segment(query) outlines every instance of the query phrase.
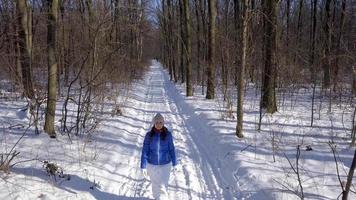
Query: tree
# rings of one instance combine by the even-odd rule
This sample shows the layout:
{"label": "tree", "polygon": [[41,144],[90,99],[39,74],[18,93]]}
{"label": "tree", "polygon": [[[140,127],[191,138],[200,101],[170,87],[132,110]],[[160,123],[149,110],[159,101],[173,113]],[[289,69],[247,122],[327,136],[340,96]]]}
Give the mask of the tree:
{"label": "tree", "polygon": [[[244,0],[243,3],[242,32],[242,44],[241,61],[241,65],[239,69],[237,78],[238,80],[237,84],[238,90],[237,112],[237,118],[236,135],[240,138],[244,137],[243,132],[243,113],[244,91],[244,85],[245,87],[244,78],[245,70],[247,63],[246,58],[247,60],[247,54],[248,30],[249,32],[248,26],[249,16],[250,0]],[[236,0],[235,3],[237,3]]]}
{"label": "tree", "polygon": [[356,97],[356,66],[353,66],[352,69],[353,78],[352,83],[352,96],[355,97]]}
{"label": "tree", "polygon": [[348,194],[350,190],[352,183],[352,181],[354,173],[356,166],[356,148],[355,151],[352,163],[350,168],[349,171],[347,178],[347,180],[345,188],[343,191],[342,196],[342,200],[347,200],[348,198]]}
{"label": "tree", "polygon": [[325,15],[323,29],[325,37],[324,38],[324,50],[323,61],[322,65],[324,74],[323,75],[323,87],[325,88],[329,88],[331,83],[330,80],[330,55],[331,41],[330,20],[330,6],[331,0],[326,0],[325,5]]}
{"label": "tree", "polygon": [[180,21],[179,19],[180,27],[180,58],[179,75],[181,80],[181,84],[185,82],[184,66],[186,61],[185,50],[185,46],[183,38],[185,38],[185,32],[184,23],[185,25],[184,19],[185,21],[184,12],[184,7],[183,3],[184,4],[183,0],[178,0],[179,5],[179,9]]}
{"label": "tree", "polygon": [[217,13],[216,4],[216,0],[210,0],[208,1],[209,15],[209,22],[208,43],[208,51],[207,60],[208,64],[207,73],[207,89],[206,98],[209,99],[214,99],[215,95],[215,46],[216,26],[216,22],[215,24]]}
{"label": "tree", "polygon": [[24,91],[24,95],[31,100],[35,98],[34,93],[32,77],[32,68],[31,64],[32,56],[31,57],[32,51],[32,45],[31,14],[30,15],[31,9],[27,4],[27,0],[17,0],[16,3],[17,3],[16,7],[17,9],[18,21],[19,25],[18,30],[20,55],[20,59],[22,75],[22,80]]}
{"label": "tree", "polygon": [[312,100],[311,119],[311,127],[313,126],[314,114],[314,107],[315,95],[316,81],[315,68],[314,64],[315,50],[315,46],[316,26],[316,20],[317,4],[317,0],[312,0],[311,19],[312,19],[310,25],[311,23],[310,32],[310,41],[311,47],[310,45],[309,60],[310,70],[311,76],[311,80],[313,85]]}
{"label": "tree", "polygon": [[264,27],[263,43],[264,51],[264,71],[263,75],[262,96],[262,101],[261,106],[266,109],[267,113],[273,113],[277,111],[276,98],[275,92],[276,80],[276,32],[278,0],[267,0],[263,2],[263,9],[264,19],[263,17]]}
{"label": "tree", "polygon": [[194,0],[195,4],[195,9],[196,25],[196,32],[197,48],[196,53],[197,51],[197,82],[200,83],[202,78],[201,78],[200,74],[201,68],[201,54],[202,50],[201,46],[201,32],[200,17],[201,13],[200,15],[200,0]]}
{"label": "tree", "polygon": [[183,4],[184,22],[184,30],[185,34],[183,38],[184,42],[185,53],[186,61],[186,96],[191,96],[193,95],[192,84],[192,75],[191,56],[191,32],[190,27],[189,0],[183,0]]}
{"label": "tree", "polygon": [[47,134],[52,138],[56,138],[56,133],[54,127],[55,115],[57,96],[56,91],[57,93],[57,71],[56,48],[56,32],[58,13],[58,0],[47,0],[48,16],[47,27],[47,31],[48,55],[47,60],[48,58],[48,94],[46,112],[46,116],[44,129]]}
{"label": "tree", "polygon": [[303,23],[302,22],[302,18],[303,10],[304,0],[299,0],[298,10],[298,14],[297,29],[297,37],[296,41],[297,45],[296,43],[297,47],[296,45],[297,50],[296,50],[294,55],[294,59],[293,59],[295,63],[295,61],[297,56],[300,51],[299,49],[300,49],[302,34],[301,36],[302,31],[302,27]]}
{"label": "tree", "polygon": [[335,63],[333,77],[334,78],[333,82],[334,86],[334,90],[335,90],[338,82],[339,66],[339,57],[341,53],[342,49],[341,48],[341,43],[343,36],[344,29],[345,23],[346,2],[346,0],[342,0],[341,10],[340,23],[339,31],[337,37],[336,46],[337,54],[338,54],[335,59]]}

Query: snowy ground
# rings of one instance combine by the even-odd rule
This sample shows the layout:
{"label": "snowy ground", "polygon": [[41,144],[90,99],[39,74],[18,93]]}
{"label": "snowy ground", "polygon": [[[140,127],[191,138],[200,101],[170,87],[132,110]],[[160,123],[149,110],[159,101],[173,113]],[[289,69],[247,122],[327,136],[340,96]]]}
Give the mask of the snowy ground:
{"label": "snowy ground", "polygon": [[[299,193],[297,179],[285,156],[295,165],[296,148],[299,143],[301,150],[299,168],[306,199],[336,199],[341,191],[336,172],[335,161],[328,142],[333,140],[337,145],[337,155],[341,179],[344,180],[350,165],[354,149],[348,147],[351,122],[351,108],[347,106],[334,106],[331,114],[327,114],[325,108],[317,115],[314,128],[310,128],[310,99],[298,93],[292,101],[287,99],[284,108],[273,116],[265,116],[261,132],[256,131],[258,120],[258,102],[253,90],[247,90],[244,107],[245,111],[244,126],[245,139],[239,140],[235,135],[236,120],[224,117],[224,106],[221,100],[205,100],[203,96],[185,97],[183,85],[175,85],[170,82],[168,75],[157,62],[153,61],[149,71],[141,82],[135,84],[123,108],[123,116],[115,116],[105,115],[101,124],[92,138],[74,139],[71,144],[66,135],[60,136],[55,141],[44,134],[36,136],[31,128],[15,149],[21,153],[16,162],[31,159],[48,160],[57,164],[70,176],[70,180],[48,177],[42,163],[36,160],[16,164],[9,174],[0,174],[0,199],[152,199],[149,182],[141,176],[139,166],[142,142],[145,134],[150,128],[152,118],[156,112],[160,112],[165,116],[166,126],[173,132],[179,164],[177,173],[171,176],[168,190],[170,199],[254,199],[258,200],[281,199],[298,199],[294,192]],[[0,152],[8,152],[25,130],[28,119],[18,110],[26,104],[24,102],[1,99],[0,104],[1,145]],[[305,151],[307,145],[312,147],[312,151]],[[356,194],[350,194],[350,199],[356,198]],[[321,104],[322,108],[328,106]]]}

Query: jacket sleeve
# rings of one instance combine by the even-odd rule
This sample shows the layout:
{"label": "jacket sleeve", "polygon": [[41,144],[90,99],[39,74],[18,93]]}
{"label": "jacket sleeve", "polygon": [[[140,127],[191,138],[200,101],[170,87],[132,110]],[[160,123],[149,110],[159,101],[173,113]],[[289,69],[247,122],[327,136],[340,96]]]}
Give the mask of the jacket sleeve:
{"label": "jacket sleeve", "polygon": [[172,159],[172,165],[175,166],[177,165],[176,155],[175,152],[175,148],[173,140],[173,137],[171,133],[170,134],[169,141],[168,145],[169,143],[169,152]]}
{"label": "jacket sleeve", "polygon": [[143,145],[141,157],[141,166],[140,164],[141,169],[145,169],[147,164],[148,157],[150,144],[150,138],[148,133],[147,133],[144,140]]}

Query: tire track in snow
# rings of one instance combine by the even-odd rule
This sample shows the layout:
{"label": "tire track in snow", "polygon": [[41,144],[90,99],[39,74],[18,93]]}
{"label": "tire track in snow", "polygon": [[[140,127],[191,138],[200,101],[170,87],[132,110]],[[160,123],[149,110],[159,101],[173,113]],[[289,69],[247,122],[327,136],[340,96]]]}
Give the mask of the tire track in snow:
{"label": "tire track in snow", "polygon": [[[197,150],[198,165],[199,164],[202,170],[201,170],[204,175],[203,177],[206,183],[207,183],[208,191],[212,191],[215,199],[233,199],[236,192],[229,186],[228,181],[224,180],[228,177],[224,177],[219,168],[219,166],[214,166],[215,162],[219,164],[219,158],[216,151],[214,151],[214,146],[205,146],[210,144],[214,144],[214,141],[209,140],[209,138],[206,138],[206,133],[211,133],[210,127],[202,125],[198,116],[193,112],[189,105],[185,103],[184,99],[181,95],[176,92],[177,91],[173,84],[170,81],[166,73],[158,63],[156,70],[161,72],[164,76],[165,84],[165,90],[167,93],[168,98],[172,105],[178,109],[177,113],[183,121],[183,126],[187,134],[187,138]],[[204,142],[208,142],[205,145]]]}
{"label": "tire track in snow", "polygon": [[[144,99],[139,104],[141,112],[137,114],[136,118],[142,119],[145,123],[145,127],[136,130],[143,137],[136,140],[137,146],[142,146],[142,142],[144,135],[151,125],[150,120],[156,112],[161,112],[166,119],[167,126],[172,132],[175,139],[176,149],[178,160],[178,171],[176,176],[172,175],[168,189],[171,199],[233,199],[232,194],[223,188],[225,187],[224,180],[219,171],[215,165],[216,160],[213,156],[211,159],[213,149],[203,144],[205,140],[201,141],[199,137],[207,131],[211,131],[209,128],[201,124],[196,114],[190,111],[183,99],[169,80],[167,75],[160,65],[153,62],[150,70],[147,74],[143,82],[144,86],[141,88],[145,94]],[[151,196],[150,185],[147,181],[142,181],[139,175],[139,166],[135,169],[130,171],[129,177],[136,181],[135,183],[129,182],[127,187],[133,186],[138,189],[127,188],[126,196],[130,196],[130,189],[135,191],[135,196],[146,197]],[[204,133],[197,134],[198,130]],[[142,151],[137,151],[138,154]],[[140,155],[134,155],[135,157]]]}
{"label": "tire track in snow", "polygon": [[[177,114],[173,111],[164,87],[164,74],[158,70],[156,70],[157,66],[152,66],[147,78],[146,77],[147,93],[147,97],[145,101],[144,109],[148,115],[152,118],[156,112],[161,112],[165,116],[168,129],[178,130],[182,120],[176,119],[175,117]],[[198,169],[191,170],[194,165],[194,161],[189,161],[191,164],[191,166],[182,166],[183,170],[177,172],[178,177],[183,177],[185,180],[179,180],[172,174],[169,185],[168,189],[171,199],[206,199],[201,197],[206,193],[208,193],[208,191],[200,189],[206,184],[200,184],[198,189],[194,190],[190,184],[191,181],[189,177],[197,177],[194,179],[198,182],[203,179],[199,173]],[[182,134],[175,134],[175,131],[172,131],[176,141],[183,141],[179,144],[185,144],[183,147],[176,146],[177,152],[183,152],[184,149],[191,148],[187,145],[183,142],[187,140],[182,136]],[[183,132],[180,129],[179,132]],[[174,184],[171,182],[174,181]]]}
{"label": "tire track in snow", "polygon": [[[176,102],[184,99],[182,97],[174,98],[181,94],[173,93],[176,91],[169,81],[167,76],[160,66],[154,63],[150,72],[153,77],[152,82],[148,83],[154,88],[152,95],[152,105],[149,107],[154,111],[159,111],[164,113],[169,128],[172,128],[183,134],[177,134],[173,133],[175,140],[178,156],[181,162],[178,167],[183,170],[179,170],[172,191],[172,187],[169,187],[169,192],[171,197],[185,199],[232,199],[232,195],[230,193],[223,190],[224,186],[223,179],[220,175],[218,170],[216,170],[214,165],[215,161],[211,157],[211,151],[203,144],[199,144],[200,142],[198,136],[194,136],[196,131],[211,131],[206,127],[201,127],[197,118],[194,113],[186,109],[180,107],[183,102]],[[182,177],[185,180],[176,180]],[[181,160],[179,153],[182,153]],[[163,90],[163,95],[159,92]],[[160,101],[162,105],[157,105]],[[197,125],[193,125],[195,121]],[[173,191],[175,195],[171,195]]]}
{"label": "tire track in snow", "polygon": [[[178,167],[181,166],[182,170],[180,170],[183,174],[181,177],[185,180],[175,180],[176,187],[180,188],[183,182],[187,192],[188,198],[183,199],[211,199],[212,195],[210,194],[212,190],[208,188],[203,174],[198,163],[201,163],[201,159],[199,155],[199,151],[189,135],[186,126],[182,117],[177,108],[175,103],[170,99],[167,93],[165,94],[166,103],[170,110],[171,115],[168,115],[170,126],[176,130],[174,136],[176,137],[176,141],[182,145],[184,145],[177,152],[181,158]],[[184,150],[189,150],[187,154],[188,155],[184,155]],[[164,80],[164,75],[162,72],[162,77]],[[173,199],[178,199],[177,197]],[[196,183],[197,181],[198,185]],[[212,198],[213,199],[217,198]]]}
{"label": "tire track in snow", "polygon": [[[191,134],[188,129],[189,124],[186,124],[185,117],[183,113],[179,113],[175,103],[170,98],[169,104],[173,113],[175,111],[174,117],[179,120],[175,120],[180,122],[180,136],[185,138],[186,148],[188,148],[190,153],[188,156],[184,156],[182,160],[182,166],[187,187],[195,187],[192,193],[196,195],[191,199],[220,199],[222,198],[214,176],[211,174],[211,170],[209,169],[209,173],[204,173],[203,168],[211,168],[211,164],[205,161],[203,157],[201,151],[196,144],[193,138],[190,136]],[[196,188],[194,182],[198,182],[200,187],[201,188]],[[196,176],[192,176],[193,173]],[[168,100],[170,97],[167,96]],[[189,189],[189,193],[191,193]]]}
{"label": "tire track in snow", "polygon": [[[152,102],[152,97],[151,93],[152,89],[152,85],[147,83],[151,81],[146,79],[145,82],[145,86],[149,85],[148,90],[145,91],[145,97],[144,101],[139,104],[142,106],[142,111],[140,114],[143,116],[142,119],[144,122],[149,122],[149,117],[148,106],[148,102]],[[135,195],[133,196],[138,197],[149,196],[150,190],[150,184],[147,180],[143,179],[142,179],[137,183],[136,184]],[[148,123],[145,123],[144,127],[137,130],[138,134],[140,131],[140,135],[144,137],[147,131],[146,128],[150,126],[146,124]],[[139,169],[140,163],[139,161],[136,168],[135,166],[136,172],[136,176],[139,177],[141,176],[140,167]],[[137,140],[138,147],[139,146],[141,146],[143,141],[141,141]],[[140,157],[140,155],[141,151],[137,151],[139,155],[136,156]],[[138,181],[141,178],[137,178]],[[138,115],[136,116],[141,116],[139,115]]]}
{"label": "tire track in snow", "polygon": [[[127,179],[125,179],[123,183],[119,186],[118,191],[119,194],[126,197],[137,197],[141,198],[150,196],[150,183],[144,179],[142,177],[140,170],[140,157],[141,149],[137,148],[129,158],[127,165],[129,169],[127,173]],[[145,95],[142,99],[135,99],[140,102],[135,106],[141,108],[135,111],[135,116],[132,116],[143,122],[140,126],[132,131],[132,132],[137,134],[137,137],[135,137],[135,143],[134,143],[137,147],[141,147],[142,143],[141,139],[145,136],[146,128],[148,125],[150,115],[147,111],[148,103],[151,102],[151,97],[150,92],[152,88],[145,86],[149,85],[149,80],[145,78],[144,83],[141,83],[144,87],[137,86],[136,88]],[[129,106],[134,106],[134,104]],[[135,98],[136,97],[130,97]]]}

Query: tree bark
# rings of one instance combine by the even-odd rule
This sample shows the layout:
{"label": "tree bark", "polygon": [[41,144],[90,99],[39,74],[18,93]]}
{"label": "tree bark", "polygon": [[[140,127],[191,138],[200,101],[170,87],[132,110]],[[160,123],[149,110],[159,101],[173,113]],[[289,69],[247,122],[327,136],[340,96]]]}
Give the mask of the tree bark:
{"label": "tree bark", "polygon": [[167,34],[168,40],[168,52],[169,56],[168,61],[169,59],[170,74],[171,72],[170,77],[171,81],[173,81],[175,76],[175,70],[174,47],[174,43],[173,26],[173,22],[174,22],[172,18],[173,13],[172,0],[167,0],[167,28],[168,36]]}
{"label": "tree bark", "polygon": [[[240,8],[239,4],[240,0],[234,0],[234,25],[235,35],[234,39],[236,44],[240,44],[241,43],[240,41],[241,31]],[[237,56],[236,57],[235,62],[236,65],[234,69],[234,83],[237,87],[238,77],[238,67],[240,64],[239,56]],[[238,55],[239,53],[239,51],[237,47],[235,51],[236,53],[236,55]]]}
{"label": "tree bark", "polygon": [[214,99],[215,97],[215,45],[216,25],[216,19],[217,13],[216,4],[216,0],[210,0],[208,1],[209,13],[209,22],[208,43],[208,53],[207,60],[208,64],[207,73],[207,89],[206,98],[209,99]]}
{"label": "tree bark", "polygon": [[56,105],[57,93],[56,95],[57,87],[56,81],[57,79],[57,71],[56,48],[56,32],[58,13],[58,0],[47,0],[48,12],[48,19],[47,26],[48,30],[47,35],[47,40],[48,48],[47,46],[48,58],[48,96],[46,112],[45,126],[44,129],[47,134],[52,138],[56,138],[56,133],[54,127],[55,115]]}
{"label": "tree bark", "polygon": [[[223,96],[223,100],[226,101],[227,100],[228,82],[228,72],[230,49],[228,46],[227,42],[222,40],[221,43],[220,53],[221,67],[221,76],[222,82]],[[229,1],[225,1],[224,4],[224,13],[223,20],[224,18],[224,23],[222,23],[224,28],[223,34],[223,38],[229,38],[228,24],[229,14],[229,6],[230,2]]]}
{"label": "tree bark", "polygon": [[172,50],[171,37],[172,39],[171,30],[171,19],[170,6],[171,0],[166,0],[168,1],[163,0],[162,3],[163,19],[165,22],[165,26],[166,39],[165,41],[167,49],[166,55],[167,55],[166,61],[168,62],[166,64],[169,70],[170,79],[172,82],[173,78],[172,57]]}
{"label": "tree bark", "polygon": [[355,146],[356,144],[356,124],[355,120],[356,114],[356,106],[354,109],[352,120],[352,125],[351,130],[352,128],[351,133],[351,145],[349,146]]}
{"label": "tree bark", "polygon": [[353,78],[352,89],[352,93],[353,97],[356,97],[356,66],[353,66],[352,69]]}
{"label": "tree bark", "polygon": [[[13,36],[13,41],[15,57],[15,63],[16,67],[15,71],[17,79],[17,83],[19,86],[23,86],[22,72],[21,61],[21,55],[20,46],[19,29],[20,23],[13,23],[13,28],[15,33]],[[17,11],[16,9],[14,19],[18,14],[18,9]]]}
{"label": "tree bark", "polygon": [[248,30],[249,32],[248,26],[249,18],[250,0],[244,0],[243,3],[243,14],[242,35],[241,40],[242,38],[242,43],[241,62],[241,66],[238,75],[238,85],[237,83],[238,91],[237,112],[237,120],[236,133],[237,137],[242,138],[244,137],[243,132],[243,113],[244,91],[244,86],[245,88],[244,78],[245,70],[247,63],[246,58],[247,60],[247,54]]}
{"label": "tree bark", "polygon": [[195,4],[195,14],[197,22],[197,30],[196,34],[197,44],[197,70],[196,68],[197,74],[197,83],[200,83],[201,81],[200,70],[201,61],[200,63],[201,55],[201,41],[200,37],[201,33],[200,16],[199,11],[200,4],[200,0],[194,0]]}
{"label": "tree bark", "polygon": [[180,71],[179,69],[180,73],[181,83],[183,83],[185,82],[185,78],[184,67],[186,59],[185,58],[185,47],[184,40],[185,34],[184,21],[185,19],[183,9],[183,0],[177,0],[179,1],[179,5],[180,21],[180,35],[181,39],[180,46]]}
{"label": "tree bark", "polygon": [[277,111],[275,90],[276,82],[276,28],[277,17],[276,19],[277,13],[277,7],[278,0],[269,0],[265,1],[263,6],[265,18],[264,19],[264,68],[263,78],[262,95],[262,108],[266,109],[266,113],[273,113]]}
{"label": "tree bark", "polygon": [[286,65],[289,66],[289,43],[290,37],[289,39],[290,25],[290,1],[292,0],[287,0],[286,7],[286,15],[287,19],[286,26],[286,54],[287,59],[286,60]]}
{"label": "tree bark", "polygon": [[184,39],[184,43],[186,59],[186,96],[193,96],[192,83],[192,75],[191,56],[191,35],[189,7],[189,0],[183,0],[183,2],[184,10],[183,8],[184,14],[184,28],[185,32]]}
{"label": "tree bark", "polygon": [[206,0],[199,0],[200,4],[200,13],[202,25],[202,57],[203,63],[202,68],[201,89],[201,94],[204,95],[204,91],[206,78],[206,67],[208,50],[208,46],[207,42],[208,38],[208,32],[206,12],[205,11],[207,7],[206,2]]}
{"label": "tree bark", "polygon": [[27,4],[27,0],[18,0],[16,1],[17,5],[17,11],[19,27],[18,26],[19,46],[20,54],[20,58],[22,77],[22,81],[24,90],[24,94],[27,98],[31,99],[35,99],[34,93],[32,77],[31,54],[31,45],[30,32],[32,32],[31,27],[30,29],[29,23],[31,23],[29,11],[31,10]]}
{"label": "tree bark", "polygon": [[340,25],[338,34],[337,39],[337,44],[336,51],[337,51],[336,55],[334,68],[333,73],[333,85],[334,91],[336,88],[338,83],[339,65],[339,56],[340,56],[342,51],[341,48],[341,42],[343,35],[344,28],[345,22],[346,3],[346,0],[342,0],[341,11],[340,21]]}
{"label": "tree bark", "polygon": [[323,87],[325,88],[329,88],[331,83],[330,80],[330,51],[331,41],[330,22],[330,6],[331,0],[326,0],[325,5],[325,17],[324,26],[323,28],[325,37],[324,40],[324,57],[322,66],[324,74],[323,75]]}
{"label": "tree bark", "polygon": [[353,175],[356,167],[356,148],[355,151],[352,163],[347,177],[347,181],[346,184],[344,192],[343,190],[342,200],[347,200],[348,198],[348,194],[350,190],[350,188],[352,184]]}
{"label": "tree bark", "polygon": [[317,4],[317,0],[311,0],[312,9],[311,10],[311,20],[312,18],[310,25],[311,23],[310,34],[310,44],[311,44],[310,48],[309,57],[309,61],[311,77],[311,81],[313,86],[312,99],[311,118],[311,127],[313,126],[314,118],[314,109],[315,95],[316,81],[315,68],[314,63],[315,49],[315,45],[316,25],[316,20]]}
{"label": "tree bark", "polygon": [[296,59],[299,53],[299,50],[301,42],[302,23],[302,18],[303,8],[304,0],[299,0],[298,16],[297,29],[297,36],[296,43],[297,41],[296,48],[296,49],[293,60],[294,64],[296,61]]}

